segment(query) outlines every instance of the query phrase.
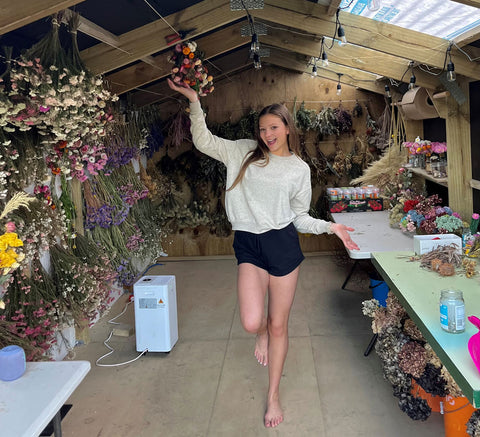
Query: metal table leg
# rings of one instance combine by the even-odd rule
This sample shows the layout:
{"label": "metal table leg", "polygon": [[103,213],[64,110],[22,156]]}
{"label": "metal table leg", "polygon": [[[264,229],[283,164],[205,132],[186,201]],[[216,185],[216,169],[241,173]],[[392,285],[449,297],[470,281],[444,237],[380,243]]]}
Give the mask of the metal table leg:
{"label": "metal table leg", "polygon": [[369,355],[375,344],[377,340],[378,336],[379,335],[375,333],[372,337],[369,344],[368,344],[367,348],[364,353],[364,355],[365,357]]}
{"label": "metal table leg", "polygon": [[53,418],[52,420],[53,424],[54,432],[54,437],[62,437],[61,422],[61,411],[59,410]]}
{"label": "metal table leg", "polygon": [[344,289],[346,285],[350,279],[359,261],[357,258],[354,263],[341,288]]}

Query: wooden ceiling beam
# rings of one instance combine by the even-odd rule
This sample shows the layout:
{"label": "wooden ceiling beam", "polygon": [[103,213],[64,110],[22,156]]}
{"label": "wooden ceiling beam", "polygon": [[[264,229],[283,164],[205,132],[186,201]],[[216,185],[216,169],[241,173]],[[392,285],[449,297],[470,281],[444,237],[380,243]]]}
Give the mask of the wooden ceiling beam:
{"label": "wooden ceiling beam", "polygon": [[[332,66],[336,70],[328,69],[318,68],[317,73],[319,77],[323,77],[334,81],[338,81],[338,73],[342,73],[341,83],[380,94],[385,94],[384,85],[379,81],[375,81],[376,76],[368,73],[356,71],[347,67],[341,66]],[[287,53],[283,51],[272,49],[269,57],[265,58],[265,62],[279,66],[283,68],[308,74],[311,74],[312,65],[308,65],[308,58],[292,53]]]}
{"label": "wooden ceiling beam", "polygon": [[480,8],[480,0],[452,0],[452,1],[466,5],[478,8]]}
{"label": "wooden ceiling beam", "polygon": [[[387,77],[398,81],[402,80],[408,82],[411,75],[405,72],[408,70],[409,60],[395,56],[351,44],[340,47],[335,44],[330,50],[331,38],[325,38],[326,50],[329,61],[339,64]],[[301,35],[276,28],[268,27],[268,35],[264,35],[260,37],[260,42],[284,49],[294,51],[309,56],[320,58],[321,41],[313,36]],[[415,74],[417,81],[417,85],[427,88],[435,89],[441,85],[436,77],[416,69]]]}
{"label": "wooden ceiling beam", "polygon": [[335,15],[341,3],[341,0],[331,0],[331,1],[328,7],[327,14],[328,16],[332,16]]}
{"label": "wooden ceiling beam", "polygon": [[4,1],[0,2],[0,35],[9,32],[62,10],[85,1],[83,0],[18,0],[14,1]]}
{"label": "wooden ceiling beam", "polygon": [[[168,52],[152,57],[157,66],[151,66],[140,63],[124,68],[118,72],[107,75],[106,79],[110,82],[112,91],[117,94],[122,94],[133,89],[157,80],[170,74],[172,65],[167,61],[172,52]],[[243,45],[249,43],[251,39],[241,36],[240,31],[245,22],[240,22],[203,37],[196,40],[198,46],[205,54],[204,58],[208,59],[219,55]]]}
{"label": "wooden ceiling beam", "polygon": [[[144,57],[172,47],[166,43],[165,36],[172,34],[172,29],[162,20],[157,20],[119,36],[120,50],[103,43],[96,45],[81,52],[81,57],[89,69],[96,74],[108,72],[134,62]],[[245,16],[245,11],[230,11],[230,2],[223,0],[205,0],[190,7],[165,17],[165,21],[169,23],[176,31],[192,30],[186,35],[186,39],[190,39],[236,20]]]}
{"label": "wooden ceiling beam", "polygon": [[[443,39],[378,21],[348,13],[340,14],[340,20],[345,30],[347,38],[352,44],[369,48],[438,68],[443,68],[445,53],[449,42]],[[318,35],[332,36],[335,30],[335,17],[327,17],[327,8],[318,4],[302,0],[265,0],[265,8],[249,11],[254,17]],[[470,62],[464,56],[453,52],[452,57],[457,73],[470,78],[480,79],[480,64],[476,62]]]}

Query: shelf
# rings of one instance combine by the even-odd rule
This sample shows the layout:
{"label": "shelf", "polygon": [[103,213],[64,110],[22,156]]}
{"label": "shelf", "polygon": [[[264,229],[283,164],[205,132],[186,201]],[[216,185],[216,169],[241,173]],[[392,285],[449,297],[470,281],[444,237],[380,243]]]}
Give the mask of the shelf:
{"label": "shelf", "polygon": [[419,175],[425,179],[427,179],[436,183],[443,186],[447,187],[448,185],[448,178],[435,178],[431,175],[427,173],[424,169],[416,167],[410,167],[409,169],[414,173]]}

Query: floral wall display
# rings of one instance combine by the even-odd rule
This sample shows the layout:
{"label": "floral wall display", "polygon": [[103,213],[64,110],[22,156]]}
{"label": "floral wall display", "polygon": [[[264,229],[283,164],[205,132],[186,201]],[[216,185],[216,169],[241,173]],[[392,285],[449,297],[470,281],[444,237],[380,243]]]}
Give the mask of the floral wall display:
{"label": "floral wall display", "polygon": [[116,97],[107,90],[102,77],[92,75],[81,63],[76,42],[77,16],[67,25],[72,37],[69,47],[63,47],[59,40],[60,16],[54,15],[51,31],[19,59],[10,59],[7,49],[0,78],[0,207],[0,225],[5,231],[0,237],[0,264],[3,274],[0,281],[0,347],[15,343],[23,347],[29,360],[49,359],[49,351],[63,327],[75,322],[83,326],[103,313],[111,303],[113,286],[131,285],[140,272],[139,264],[154,261],[162,252],[160,238],[163,231],[160,213],[150,199],[159,190],[140,161],[152,155],[163,143],[162,135],[150,128],[157,115],[147,111],[140,113],[127,107],[120,112]]}

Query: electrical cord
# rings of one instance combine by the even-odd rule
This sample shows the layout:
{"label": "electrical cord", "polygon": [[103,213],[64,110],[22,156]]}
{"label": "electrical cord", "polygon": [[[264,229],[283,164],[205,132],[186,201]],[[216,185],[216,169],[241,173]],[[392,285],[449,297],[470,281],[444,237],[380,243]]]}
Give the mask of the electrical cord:
{"label": "electrical cord", "polygon": [[[146,349],[140,353],[137,357],[131,360],[125,362],[112,364],[100,364],[100,361],[113,353],[115,350],[111,347],[108,344],[113,334],[113,330],[111,330],[109,335],[107,339],[103,343],[110,351],[105,354],[96,360],[95,364],[100,367],[115,367],[131,363],[137,360],[149,350]],[[115,325],[121,324],[113,321],[115,320],[126,312],[127,309],[131,302],[130,300],[125,306],[122,312],[113,318],[106,323],[117,324]]]}

